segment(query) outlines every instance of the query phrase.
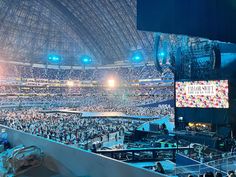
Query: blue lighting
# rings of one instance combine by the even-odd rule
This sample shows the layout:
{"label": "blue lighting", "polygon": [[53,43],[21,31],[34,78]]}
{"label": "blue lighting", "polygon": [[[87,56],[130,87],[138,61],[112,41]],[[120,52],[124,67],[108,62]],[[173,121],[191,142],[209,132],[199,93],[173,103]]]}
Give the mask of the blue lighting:
{"label": "blue lighting", "polygon": [[49,54],[48,56],[48,60],[52,62],[56,63],[60,62],[61,58],[59,55]]}
{"label": "blue lighting", "polygon": [[131,57],[132,62],[136,62],[136,63],[144,61],[143,60],[143,54],[139,51],[137,51],[133,53]]}
{"label": "blue lighting", "polygon": [[165,53],[163,52],[162,51],[159,55],[163,57],[164,55],[165,57]]}
{"label": "blue lighting", "polygon": [[84,55],[80,57],[80,60],[82,64],[91,64],[92,60],[92,58],[91,57],[87,55]]}
{"label": "blue lighting", "polygon": [[138,60],[140,60],[140,58],[141,57],[137,56],[133,59]]}
{"label": "blue lighting", "polygon": [[90,60],[88,58],[84,58],[83,60],[84,62],[88,62]]}

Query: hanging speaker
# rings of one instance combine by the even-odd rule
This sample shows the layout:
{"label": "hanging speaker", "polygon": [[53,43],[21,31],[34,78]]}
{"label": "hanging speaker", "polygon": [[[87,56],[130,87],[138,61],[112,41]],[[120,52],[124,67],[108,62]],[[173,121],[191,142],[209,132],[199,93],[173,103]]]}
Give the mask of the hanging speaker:
{"label": "hanging speaker", "polygon": [[154,57],[154,62],[156,67],[158,71],[162,72],[162,68],[160,64],[159,57],[159,53],[158,52],[159,50],[160,36],[159,34],[155,34],[155,42]]}
{"label": "hanging speaker", "polygon": [[221,54],[220,50],[218,46],[214,46],[212,50],[213,64],[213,69],[220,69],[221,67]]}

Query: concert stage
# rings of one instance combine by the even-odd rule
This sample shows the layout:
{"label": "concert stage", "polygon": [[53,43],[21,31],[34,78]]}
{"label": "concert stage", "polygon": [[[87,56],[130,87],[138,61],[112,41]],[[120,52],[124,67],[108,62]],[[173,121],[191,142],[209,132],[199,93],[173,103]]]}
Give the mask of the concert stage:
{"label": "concert stage", "polygon": [[62,113],[73,114],[77,114],[81,115],[81,118],[118,118],[131,119],[144,120],[146,121],[155,119],[159,119],[163,117],[164,116],[141,116],[131,115],[127,115],[121,112],[86,112],[80,111],[64,110],[58,109],[60,110],[44,110],[39,112],[47,114],[54,113]]}

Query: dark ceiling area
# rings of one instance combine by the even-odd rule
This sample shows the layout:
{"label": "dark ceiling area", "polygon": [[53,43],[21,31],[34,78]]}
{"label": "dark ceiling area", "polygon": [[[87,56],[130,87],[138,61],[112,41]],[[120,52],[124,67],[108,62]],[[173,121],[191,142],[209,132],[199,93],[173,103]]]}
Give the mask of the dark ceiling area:
{"label": "dark ceiling area", "polygon": [[0,0],[0,60],[9,60],[36,63],[47,63],[49,53],[62,56],[64,64],[77,65],[79,57],[85,54],[91,56],[96,62],[101,64],[114,63],[114,61],[127,59],[133,50],[143,50],[146,58],[151,58],[154,50],[154,34],[151,32],[144,32],[136,30],[136,0],[59,0]]}

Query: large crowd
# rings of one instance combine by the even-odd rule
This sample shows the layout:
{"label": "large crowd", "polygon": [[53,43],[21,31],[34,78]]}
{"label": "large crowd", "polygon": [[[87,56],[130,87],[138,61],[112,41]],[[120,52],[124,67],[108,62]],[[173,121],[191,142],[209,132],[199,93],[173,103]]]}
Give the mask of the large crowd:
{"label": "large crowd", "polygon": [[97,81],[101,81],[107,78],[107,76],[111,76],[119,78],[119,80],[124,82],[141,79],[161,78],[161,73],[157,71],[156,67],[153,65],[146,65],[134,67],[114,67],[98,68],[76,69],[72,67],[68,69],[48,68],[44,68],[28,66],[23,65],[5,64],[0,64],[0,71],[1,77],[7,77],[30,78],[49,79],[58,80],[62,80],[75,79],[83,81],[84,80],[91,81],[95,80]]}
{"label": "large crowd", "polygon": [[65,69],[42,68],[23,65],[9,64],[0,64],[0,75],[3,80],[0,80],[0,107],[7,107],[11,104],[11,107],[21,107],[30,106],[53,107],[64,106],[75,107],[79,110],[84,111],[89,111],[104,112],[111,111],[122,112],[131,115],[138,115],[157,116],[160,114],[173,114],[173,108],[171,108],[169,104],[162,104],[163,101],[173,100],[173,85],[169,85],[160,88],[158,84],[153,87],[142,86],[142,85],[132,87],[128,86],[113,90],[99,87],[88,87],[84,88],[76,87],[56,87],[58,86],[49,87],[27,86],[27,81],[19,85],[13,82],[16,81],[27,79],[31,80],[35,82],[35,79],[42,79],[62,81],[66,80],[93,81],[102,83],[110,77],[116,78],[118,82],[127,83],[136,83],[137,80],[148,79],[169,79],[173,78],[173,73],[166,67],[161,75],[154,65],[145,65],[132,67],[128,66],[124,67],[115,67],[75,69],[73,67]]}
{"label": "large crowd", "polygon": [[[0,106],[3,107],[13,106],[18,107],[24,107],[29,106],[49,108],[54,107],[71,107],[75,108],[80,111],[91,112],[122,112],[128,115],[149,116],[154,116],[172,114],[174,113],[173,107],[168,104],[163,102],[173,100],[173,91],[169,88],[160,89],[140,88],[135,89],[131,88],[125,88],[117,90],[107,90],[100,88],[81,88],[73,92],[68,94],[69,90],[64,90],[60,93],[50,89],[48,93],[47,90],[42,91],[43,94],[31,92],[27,91],[25,92],[23,91],[19,92],[21,95],[16,96],[9,95],[0,97]],[[11,93],[16,93],[16,90]],[[31,93],[31,95],[27,94]]]}
{"label": "large crowd", "polygon": [[[173,101],[173,84],[165,85],[165,81],[160,87],[159,83],[153,86],[147,85],[137,85],[131,86],[130,83],[136,84],[138,80],[163,79],[161,73],[157,71],[154,65],[147,65],[135,67],[129,67],[73,69],[74,68],[66,69],[41,68],[28,66],[9,64],[0,65],[0,70],[1,77],[0,82],[0,119],[1,123],[12,128],[64,143],[76,145],[97,139],[108,136],[113,133],[121,134],[130,129],[135,129],[143,123],[143,121],[122,119],[100,118],[86,119],[74,114],[43,114],[38,111],[44,109],[51,110],[64,107],[83,112],[121,112],[127,115],[137,116],[156,117],[164,115],[174,115],[174,108],[167,101]],[[108,75],[116,78],[118,82],[125,83],[120,87],[113,89],[99,86],[81,87],[67,87],[55,86],[51,87],[27,85],[26,82],[18,82],[27,80],[27,82],[37,82],[37,79],[56,80],[60,82],[67,80],[94,81],[101,83],[108,79]],[[173,75],[168,69],[163,73],[167,80],[172,78]]]}
{"label": "large crowd", "polygon": [[1,123],[11,128],[29,133],[46,138],[63,143],[71,145],[77,145],[90,142],[97,138],[101,141],[103,141],[102,137],[107,136],[109,140],[109,135],[113,133],[117,133],[117,135],[122,135],[126,131],[130,130],[130,131],[134,130],[143,123],[143,121],[137,120],[133,120],[118,118],[120,119],[102,118],[83,118],[76,114],[60,113],[43,113],[38,109],[16,110],[18,109],[2,109],[0,112],[0,119]]}

